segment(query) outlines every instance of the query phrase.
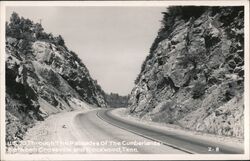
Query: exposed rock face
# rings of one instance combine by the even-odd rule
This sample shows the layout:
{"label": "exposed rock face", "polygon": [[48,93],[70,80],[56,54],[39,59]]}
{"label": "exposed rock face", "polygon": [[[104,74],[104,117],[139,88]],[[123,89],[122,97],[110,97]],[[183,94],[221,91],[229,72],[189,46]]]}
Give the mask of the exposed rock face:
{"label": "exposed rock face", "polygon": [[[200,13],[195,15],[183,16],[186,12],[182,12],[170,20],[169,15],[173,14],[173,10],[188,10],[188,7],[176,7],[171,8],[172,13],[165,13],[165,25],[168,25],[166,19],[170,21],[172,27],[165,30],[160,30],[155,47],[142,65],[142,70],[137,79],[136,84],[131,93],[129,103],[129,108],[131,115],[159,122],[172,123],[176,124],[188,129],[230,136],[243,137],[243,127],[244,105],[243,101],[244,85],[244,12],[243,7],[206,7],[202,9]],[[190,11],[191,14],[196,12]]]}
{"label": "exposed rock face", "polygon": [[[17,38],[18,33],[16,37],[8,36],[11,34],[7,34],[6,39],[6,110],[6,139],[7,143],[11,141],[22,139],[22,136],[27,129],[32,126],[33,122],[36,120],[42,120],[50,114],[62,111],[70,111],[81,107],[76,105],[82,101],[101,107],[106,107],[105,94],[96,81],[91,78],[88,70],[75,53],[68,50],[65,45],[61,45],[51,42],[47,39],[42,40],[35,37],[33,39],[23,38]],[[29,24],[31,29],[34,24]],[[21,19],[25,22],[29,20]],[[32,35],[30,30],[28,33]]]}
{"label": "exposed rock face", "polygon": [[108,106],[116,108],[121,107],[127,107],[128,105],[128,100],[129,96],[120,96],[120,95],[116,93],[112,93],[110,94],[106,94],[105,98],[107,102]]}

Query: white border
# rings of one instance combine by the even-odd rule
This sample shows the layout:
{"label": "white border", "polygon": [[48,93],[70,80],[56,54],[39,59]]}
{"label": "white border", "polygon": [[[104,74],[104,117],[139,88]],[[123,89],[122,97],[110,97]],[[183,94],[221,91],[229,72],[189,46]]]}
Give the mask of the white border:
{"label": "white border", "polygon": [[[247,160],[250,158],[249,153],[249,121],[249,106],[250,108],[249,99],[249,0],[233,1],[216,1],[52,1],[54,2],[46,1],[18,1],[0,2],[1,6],[1,27],[0,34],[1,38],[0,71],[0,76],[1,80],[0,84],[1,96],[0,94],[1,116],[1,160],[73,160],[140,160]],[[244,101],[245,105],[244,118],[244,130],[245,145],[244,143],[245,154],[214,154],[216,155],[210,154],[165,154],[161,155],[155,154],[131,154],[127,155],[123,154],[85,154],[81,155],[71,154],[66,154],[56,155],[52,154],[48,155],[34,154],[30,155],[8,154],[5,153],[5,10],[7,6],[75,6],[132,6],[130,7],[136,6],[147,7],[168,6],[171,5],[189,5],[224,6],[228,6],[245,5],[245,27],[244,31],[245,35],[245,82]]]}

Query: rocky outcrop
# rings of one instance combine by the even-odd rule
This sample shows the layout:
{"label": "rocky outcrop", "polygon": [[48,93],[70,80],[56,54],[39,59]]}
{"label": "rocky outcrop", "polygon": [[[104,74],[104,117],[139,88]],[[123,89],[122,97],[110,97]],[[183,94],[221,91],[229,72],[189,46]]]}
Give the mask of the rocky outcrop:
{"label": "rocky outcrop", "polygon": [[188,129],[228,136],[243,137],[243,131],[244,105],[243,101],[244,85],[244,12],[243,7],[201,7],[188,6],[184,7],[170,7],[166,13],[164,13],[163,24],[154,43],[151,48],[151,52],[143,64],[135,85],[131,93],[129,101],[129,111],[131,115],[158,122],[163,122],[172,124],[176,124]]}
{"label": "rocky outcrop", "polygon": [[116,108],[121,107],[127,107],[128,105],[128,100],[129,96],[120,96],[119,94],[115,93],[109,93],[111,94],[106,94],[105,98],[108,105],[110,107]]}
{"label": "rocky outcrop", "polygon": [[6,28],[6,58],[5,62],[6,70],[6,141],[8,146],[12,145],[13,141],[22,139],[22,136],[29,127],[31,127],[36,120],[41,120],[53,113],[56,113],[62,111],[69,111],[81,108],[78,104],[82,101],[94,105],[101,107],[106,107],[105,94],[96,81],[92,79],[87,68],[74,52],[68,50],[64,43],[62,37],[57,38],[40,31],[37,34],[36,28],[40,26],[40,24],[35,24],[28,19],[20,18],[14,13],[12,16],[11,22]]}

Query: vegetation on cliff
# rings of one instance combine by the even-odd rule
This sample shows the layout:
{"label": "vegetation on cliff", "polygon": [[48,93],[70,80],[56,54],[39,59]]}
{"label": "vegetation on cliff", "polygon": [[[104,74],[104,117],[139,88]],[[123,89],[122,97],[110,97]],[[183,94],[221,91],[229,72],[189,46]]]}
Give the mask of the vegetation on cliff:
{"label": "vegetation on cliff", "polygon": [[128,100],[129,96],[122,96],[117,93],[109,93],[111,94],[106,94],[105,98],[107,102],[107,104],[111,107],[117,108],[122,107],[123,107],[123,108],[128,106]]}
{"label": "vegetation on cliff", "polygon": [[130,114],[136,116],[159,122],[173,123],[188,129],[230,136],[243,137],[243,129],[244,107],[243,103],[244,85],[244,7],[239,6],[227,7],[187,6],[171,6],[163,13],[162,26],[158,32],[158,35],[152,45],[149,54],[141,66],[141,71],[135,81],[136,86],[133,89],[130,96],[129,107]]}
{"label": "vegetation on cliff", "polygon": [[6,22],[6,59],[5,63],[6,69],[6,138],[7,146],[12,146],[14,141],[22,139],[23,135],[28,128],[31,127],[36,120],[42,120],[51,114],[63,111],[69,111],[81,108],[81,102],[86,102],[101,107],[106,107],[105,93],[97,83],[97,81],[93,80],[90,75],[88,70],[76,53],[68,49],[62,36],[54,36],[45,32],[41,24],[32,21],[19,16],[17,13],[13,13],[10,19],[10,22]]}

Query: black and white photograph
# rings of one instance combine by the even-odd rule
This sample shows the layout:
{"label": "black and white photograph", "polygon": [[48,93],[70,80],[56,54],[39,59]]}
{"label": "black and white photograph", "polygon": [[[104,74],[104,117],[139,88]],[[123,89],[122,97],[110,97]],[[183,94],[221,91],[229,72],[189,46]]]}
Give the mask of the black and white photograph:
{"label": "black and white photograph", "polygon": [[62,160],[81,159],[98,160],[114,158],[118,160],[139,159],[165,160],[174,159],[221,159],[249,159],[249,1],[221,1],[207,2],[182,1],[176,2],[172,1],[104,2],[72,2],[68,1],[60,2],[1,2],[1,140],[1,160],[38,160]]}

